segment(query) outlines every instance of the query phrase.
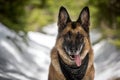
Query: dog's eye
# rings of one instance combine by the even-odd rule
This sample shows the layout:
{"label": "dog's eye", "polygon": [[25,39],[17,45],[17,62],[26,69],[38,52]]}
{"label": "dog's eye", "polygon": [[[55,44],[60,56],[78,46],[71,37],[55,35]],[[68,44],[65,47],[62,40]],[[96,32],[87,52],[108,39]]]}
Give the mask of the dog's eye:
{"label": "dog's eye", "polygon": [[79,39],[81,39],[83,36],[79,33],[78,32],[76,37]]}
{"label": "dog's eye", "polygon": [[70,37],[72,36],[72,33],[69,31],[67,35]]}
{"label": "dog's eye", "polygon": [[82,35],[79,33],[77,33],[76,39],[81,42],[82,42],[84,38],[83,35]]}
{"label": "dog's eye", "polygon": [[71,40],[71,36],[66,36],[66,40],[69,41]]}
{"label": "dog's eye", "polygon": [[69,40],[71,39],[72,33],[69,31],[66,36],[66,39]]}

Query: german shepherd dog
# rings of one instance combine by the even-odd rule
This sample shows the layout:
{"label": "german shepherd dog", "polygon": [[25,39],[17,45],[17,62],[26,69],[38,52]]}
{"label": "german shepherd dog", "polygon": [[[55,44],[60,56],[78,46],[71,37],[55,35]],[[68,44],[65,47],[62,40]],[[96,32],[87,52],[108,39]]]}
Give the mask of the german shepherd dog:
{"label": "german shepherd dog", "polygon": [[94,64],[93,66],[94,57],[93,52],[90,41],[89,30],[90,18],[89,9],[88,7],[84,7],[81,12],[77,21],[71,21],[71,20],[67,11],[63,6],[61,6],[59,11],[58,20],[58,34],[57,38],[56,43],[51,52],[51,61],[49,69],[49,75],[48,80],[94,80]]}

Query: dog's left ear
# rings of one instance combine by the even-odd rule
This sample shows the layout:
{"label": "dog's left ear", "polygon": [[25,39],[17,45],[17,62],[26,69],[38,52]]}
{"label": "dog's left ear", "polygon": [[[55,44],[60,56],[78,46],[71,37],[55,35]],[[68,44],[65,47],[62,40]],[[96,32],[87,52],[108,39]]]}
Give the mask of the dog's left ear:
{"label": "dog's left ear", "polygon": [[78,22],[79,22],[82,27],[83,27],[86,32],[89,32],[89,25],[90,19],[89,21],[90,17],[89,8],[88,7],[84,7],[81,12],[77,21]]}

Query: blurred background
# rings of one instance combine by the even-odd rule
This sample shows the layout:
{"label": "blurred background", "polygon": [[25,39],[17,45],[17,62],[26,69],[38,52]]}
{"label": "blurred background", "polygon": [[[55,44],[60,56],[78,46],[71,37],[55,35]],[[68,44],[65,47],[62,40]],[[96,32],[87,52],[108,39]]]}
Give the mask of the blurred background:
{"label": "blurred background", "polygon": [[64,6],[67,9],[72,20],[77,20],[78,17],[83,7],[88,6],[90,10],[90,30],[91,41],[93,46],[95,59],[95,70],[96,68],[95,80],[120,80],[120,26],[120,0],[65,0],[12,0],[0,0],[0,80],[47,80],[48,73],[48,69],[50,62],[50,51],[54,45],[57,34],[57,24],[58,14],[60,6]]}

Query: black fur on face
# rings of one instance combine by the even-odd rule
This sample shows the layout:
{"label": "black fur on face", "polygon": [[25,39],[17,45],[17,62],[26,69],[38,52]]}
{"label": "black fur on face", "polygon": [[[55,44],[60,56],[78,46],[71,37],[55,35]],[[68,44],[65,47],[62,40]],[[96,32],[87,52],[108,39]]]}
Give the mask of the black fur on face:
{"label": "black fur on face", "polygon": [[81,53],[84,46],[84,36],[81,34],[79,33],[81,32],[73,33],[70,31],[69,31],[64,35],[63,48],[68,55],[77,55]]}

